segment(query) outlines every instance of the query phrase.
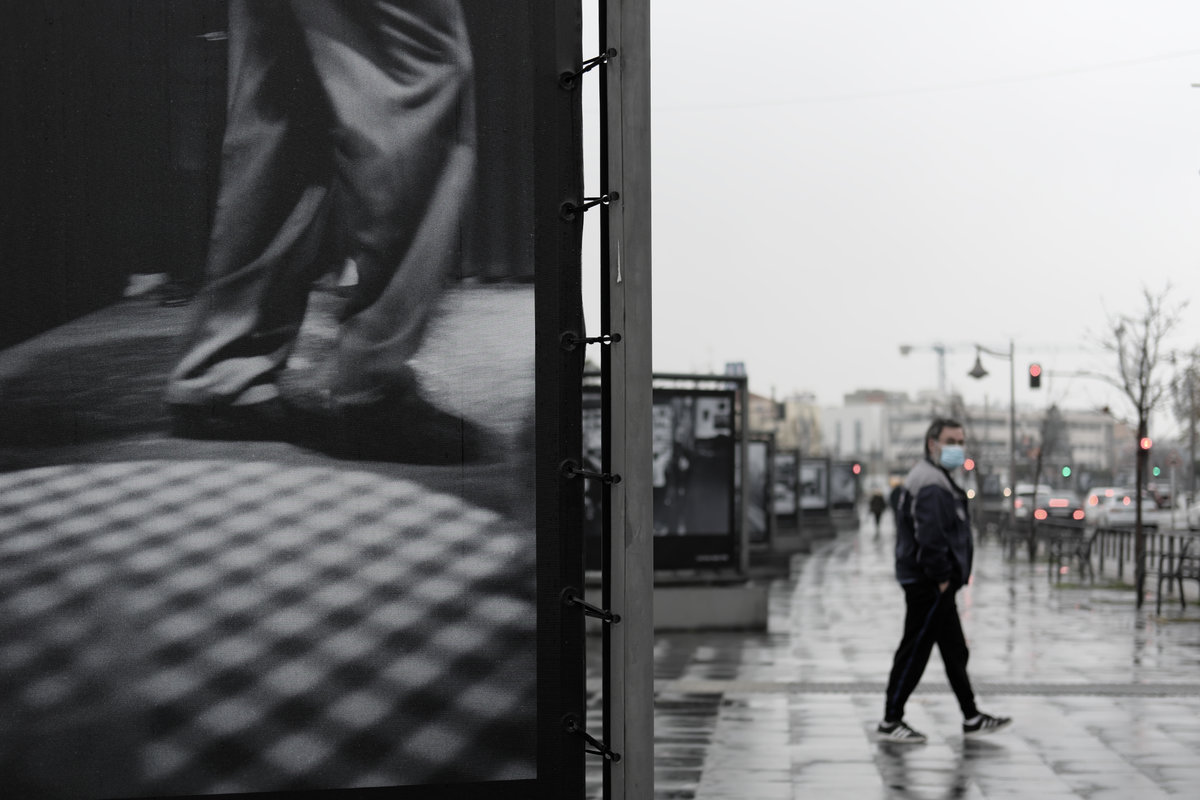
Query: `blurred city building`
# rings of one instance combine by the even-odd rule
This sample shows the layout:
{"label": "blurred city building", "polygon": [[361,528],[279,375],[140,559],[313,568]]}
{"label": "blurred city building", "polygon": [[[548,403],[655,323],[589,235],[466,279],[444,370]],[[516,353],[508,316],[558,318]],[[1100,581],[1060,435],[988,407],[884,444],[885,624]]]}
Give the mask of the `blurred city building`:
{"label": "blurred city building", "polygon": [[[779,450],[798,450],[804,455],[861,461],[866,489],[881,488],[907,471],[923,452],[923,437],[932,418],[944,414],[961,420],[967,428],[969,456],[974,460],[977,484],[989,476],[997,491],[1009,485],[1009,435],[1010,413],[1007,404],[965,404],[960,396],[926,392],[916,395],[880,389],[864,389],[845,395],[841,406],[820,406],[812,394],[798,393],[780,400],[752,394],[750,400],[750,429],[774,432]],[[1093,484],[1131,482],[1134,465],[1134,430],[1111,415],[1100,410],[1048,409],[1018,406],[1015,417],[1017,481],[1031,478],[1041,449],[1043,475],[1050,483],[1084,490]]]}

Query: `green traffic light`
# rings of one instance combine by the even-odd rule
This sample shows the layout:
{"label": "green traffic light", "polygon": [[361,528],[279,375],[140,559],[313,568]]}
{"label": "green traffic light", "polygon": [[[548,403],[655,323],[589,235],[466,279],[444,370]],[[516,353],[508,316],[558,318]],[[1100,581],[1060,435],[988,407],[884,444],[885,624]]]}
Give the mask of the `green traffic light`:
{"label": "green traffic light", "polygon": [[1153,476],[1157,477],[1159,476],[1161,471],[1159,467],[1155,466],[1152,470]]}
{"label": "green traffic light", "polygon": [[1061,471],[1062,477],[1070,477],[1071,473],[1071,468],[1068,466],[1064,466]]}

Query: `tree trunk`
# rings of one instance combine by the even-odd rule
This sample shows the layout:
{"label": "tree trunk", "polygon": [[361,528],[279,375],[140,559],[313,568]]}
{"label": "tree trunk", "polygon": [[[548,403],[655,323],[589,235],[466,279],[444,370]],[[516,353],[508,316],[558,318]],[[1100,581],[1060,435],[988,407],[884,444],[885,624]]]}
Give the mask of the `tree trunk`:
{"label": "tree trunk", "polygon": [[1135,583],[1137,595],[1136,607],[1140,610],[1144,602],[1144,594],[1146,575],[1146,534],[1143,524],[1143,490],[1148,451],[1142,447],[1142,442],[1147,435],[1147,420],[1143,417],[1139,419],[1137,440],[1135,493]]}
{"label": "tree trunk", "polygon": [[1029,523],[1027,544],[1029,561],[1032,565],[1036,561],[1037,551],[1037,521],[1035,516],[1043,464],[1044,447],[1039,447],[1033,479],[1033,491],[1028,519]]}

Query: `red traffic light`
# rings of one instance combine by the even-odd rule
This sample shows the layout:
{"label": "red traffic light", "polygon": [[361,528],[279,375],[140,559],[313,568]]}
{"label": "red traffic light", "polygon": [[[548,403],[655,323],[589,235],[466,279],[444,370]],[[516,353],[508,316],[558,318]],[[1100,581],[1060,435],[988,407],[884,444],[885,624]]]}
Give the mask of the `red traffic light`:
{"label": "red traffic light", "polygon": [[855,476],[861,474],[862,468],[860,463],[854,463],[852,467],[852,471]]}
{"label": "red traffic light", "polygon": [[1029,367],[1029,373],[1031,377],[1039,377],[1042,373],[1042,369],[1040,364],[1033,363]]}
{"label": "red traffic light", "polygon": [[1150,450],[1152,446],[1152,441],[1150,437],[1144,437],[1140,440],[1139,445],[1142,450]]}
{"label": "red traffic light", "polygon": [[972,471],[975,467],[975,463],[973,459],[967,458],[964,462],[963,466],[966,471]]}

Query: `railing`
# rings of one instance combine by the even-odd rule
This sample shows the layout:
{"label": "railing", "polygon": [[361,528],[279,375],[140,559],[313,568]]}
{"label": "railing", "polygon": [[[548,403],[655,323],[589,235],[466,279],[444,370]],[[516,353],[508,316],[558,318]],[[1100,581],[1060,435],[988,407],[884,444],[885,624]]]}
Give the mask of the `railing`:
{"label": "railing", "polygon": [[[1113,576],[1120,582],[1126,581],[1126,571],[1131,582],[1136,581],[1136,536],[1133,527],[1092,527],[1072,520],[1047,520],[1035,522],[1034,537],[1030,542],[1029,519],[1017,520],[1014,529],[1006,512],[981,512],[977,519],[979,536],[996,536],[1011,558],[1016,558],[1019,546],[1028,547],[1031,561],[1044,554],[1048,562],[1050,580],[1060,579],[1064,573],[1063,566],[1076,563],[1081,577]],[[1155,584],[1160,608],[1163,583],[1167,584],[1167,593],[1174,593],[1178,580],[1157,581],[1161,570],[1178,571],[1179,556],[1186,551],[1193,559],[1200,550],[1200,530],[1180,527],[1161,527],[1153,522],[1143,526],[1146,546],[1145,561],[1146,587]]]}
{"label": "railing", "polygon": [[[1044,545],[1049,568],[1048,578],[1061,580],[1064,564],[1078,563],[1080,576],[1094,579],[1098,575],[1104,575],[1108,569],[1115,569],[1117,581],[1124,582],[1126,568],[1130,569],[1130,578],[1136,582],[1136,534],[1133,528],[1086,528],[1083,524],[1060,521],[1037,522],[1035,543],[1030,552],[1036,554],[1039,545]],[[1200,531],[1178,528],[1162,528],[1151,525],[1143,527],[1145,537],[1145,580],[1142,590],[1154,583],[1156,598],[1156,613],[1161,613],[1164,581],[1168,594],[1174,594],[1176,582],[1182,592],[1184,579],[1196,579],[1189,573],[1180,578],[1182,572],[1192,569],[1194,557],[1185,561],[1180,557],[1189,552],[1195,553],[1200,545]]]}
{"label": "railing", "polygon": [[[1107,564],[1115,567],[1117,580],[1124,580],[1126,567],[1135,572],[1136,548],[1135,531],[1131,528],[1099,528],[1097,532],[1097,541],[1094,548],[1097,560],[1097,569],[1100,574],[1105,574]],[[1146,574],[1156,573],[1160,556],[1165,555],[1172,560],[1176,554],[1182,551],[1184,542],[1200,537],[1200,531],[1184,529],[1166,529],[1154,527],[1144,527],[1146,538]]]}

